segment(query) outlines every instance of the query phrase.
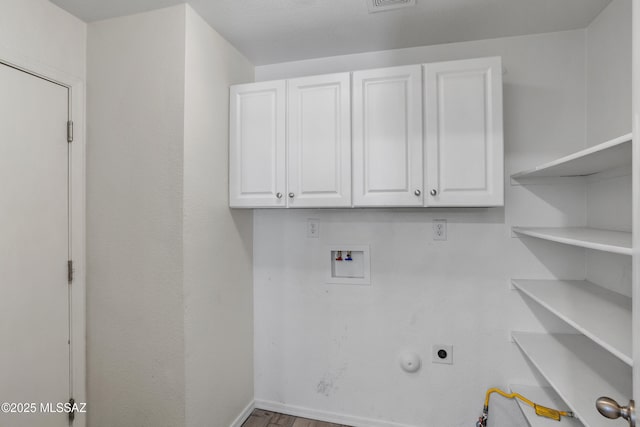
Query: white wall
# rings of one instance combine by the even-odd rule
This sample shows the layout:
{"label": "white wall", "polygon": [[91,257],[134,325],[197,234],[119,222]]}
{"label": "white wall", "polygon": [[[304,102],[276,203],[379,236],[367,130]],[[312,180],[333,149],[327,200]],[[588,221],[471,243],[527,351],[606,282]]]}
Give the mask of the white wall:
{"label": "white wall", "polygon": [[[613,0],[609,6],[594,20],[586,30],[587,46],[587,145],[592,146],[631,132],[631,88],[632,0]],[[627,231],[631,231],[632,219],[632,200],[631,169],[604,179],[592,179],[587,188],[587,222],[591,227]],[[631,257],[603,253],[596,251],[587,251],[586,276],[593,282],[626,295],[631,295]]]}
{"label": "white wall", "polygon": [[253,399],[253,329],[252,212],[228,209],[228,127],[229,85],[253,80],[253,65],[206,23],[190,6],[186,7],[186,44],[184,170],[184,208],[183,221],[184,273],[186,397],[186,425],[192,427],[210,426],[228,427]]}
{"label": "white wall", "polygon": [[35,62],[43,67],[70,75],[84,81],[86,65],[86,24],[46,0],[1,0],[0,5],[0,52],[13,54],[30,62]]}
{"label": "white wall", "polygon": [[[481,412],[485,389],[492,386],[506,387],[509,381],[535,382],[533,373],[508,337],[510,330],[567,330],[508,287],[510,277],[541,278],[584,278],[584,251],[529,239],[511,238],[510,225],[580,225],[586,223],[584,185],[567,192],[563,186],[538,186],[532,189],[511,185],[506,177],[506,207],[490,209],[304,210],[257,210],[254,214],[255,384],[257,405],[308,413],[365,426],[384,425],[470,426]],[[567,32],[361,54],[256,67],[257,81],[333,72],[463,58],[501,55],[505,66],[504,91],[506,175],[581,148],[585,145],[585,31]],[[372,286],[328,285],[324,283],[327,244],[370,244]],[[515,407],[495,399],[491,415],[494,427],[526,425]],[[400,370],[396,357],[407,348],[422,355],[423,369],[412,376]],[[454,366],[431,364],[431,346],[438,343],[454,345]],[[431,238],[431,220],[438,218],[448,219],[448,241],[435,243]],[[306,239],[306,218],[320,219],[320,239]]]}
{"label": "white wall", "polygon": [[587,121],[587,141],[589,147],[624,134],[631,132],[631,54],[632,32],[631,20],[632,8],[632,0],[613,0],[587,28],[587,92],[588,96]]}
{"label": "white wall", "polygon": [[230,426],[253,400],[252,212],[231,212],[228,206],[228,85],[253,80],[253,66],[185,4],[170,8],[91,24],[89,30],[89,194],[89,390],[91,402],[90,425],[120,425],[122,419],[134,419],[139,426]]}
{"label": "white wall", "polygon": [[134,424],[138,426],[171,427],[185,425],[184,321],[182,239],[184,108],[185,78],[185,5],[89,24],[88,39],[88,302],[88,390],[90,403],[89,424],[96,427]]}

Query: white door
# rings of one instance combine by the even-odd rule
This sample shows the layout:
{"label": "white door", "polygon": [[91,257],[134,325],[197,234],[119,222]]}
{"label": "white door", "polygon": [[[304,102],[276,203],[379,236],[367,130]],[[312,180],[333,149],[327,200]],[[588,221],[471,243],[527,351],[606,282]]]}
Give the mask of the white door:
{"label": "white door", "polygon": [[422,190],[423,186],[422,127],[422,88],[421,65],[407,66],[353,72],[353,206],[423,206]]}
{"label": "white door", "polygon": [[[633,335],[633,396],[640,405],[640,4],[633,2],[633,23],[632,27],[633,35],[633,69],[632,94],[633,112],[632,116],[633,124],[633,239],[633,304],[632,313],[633,323],[632,327]],[[636,417],[640,415],[636,408]],[[627,401],[620,404],[627,405]]]}
{"label": "white door", "polygon": [[[69,288],[67,277],[67,262],[69,255],[69,172],[69,156],[66,129],[68,117],[68,89],[18,70],[0,64],[0,189],[0,313],[0,402],[36,403],[39,411],[40,402],[67,402],[70,397],[70,351]],[[0,425],[15,427],[45,427],[68,426],[68,415],[63,413],[0,413]]]}
{"label": "white door", "polygon": [[230,162],[229,169],[230,207],[284,207],[286,203],[285,193],[286,189],[285,138],[285,96],[286,88],[285,81],[276,81],[232,86],[230,90]]}
{"label": "white door", "polygon": [[500,58],[495,57],[427,64],[424,69],[425,129],[425,206],[500,206],[504,204],[502,102],[502,70]]}
{"label": "white door", "polygon": [[287,89],[288,99],[288,146],[288,207],[340,207],[351,206],[351,158],[350,73],[342,73],[289,80]]}

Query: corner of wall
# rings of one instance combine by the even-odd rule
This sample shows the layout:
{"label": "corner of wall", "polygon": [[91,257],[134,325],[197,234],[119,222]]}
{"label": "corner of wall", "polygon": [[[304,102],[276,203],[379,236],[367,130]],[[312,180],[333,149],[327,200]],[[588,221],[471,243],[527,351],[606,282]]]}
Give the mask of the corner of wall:
{"label": "corner of wall", "polygon": [[587,125],[586,136],[587,146],[592,146],[624,134],[630,132],[631,128],[631,53],[631,12],[632,0],[613,0],[591,23],[586,30],[586,51],[587,105]]}
{"label": "corner of wall", "polygon": [[89,288],[87,295],[88,337],[87,342],[89,390],[91,410],[89,421],[93,425],[116,425],[121,419],[138,419],[141,426],[183,425],[185,416],[184,330],[182,213],[183,209],[184,67],[184,29],[181,6],[91,23],[88,32],[88,83],[89,141],[87,179]]}
{"label": "corner of wall", "polygon": [[[253,400],[253,338],[252,211],[237,212],[228,208],[228,133],[229,85],[254,80],[254,66],[199,16],[196,10],[187,4],[186,11],[184,145],[184,211],[183,215],[184,269],[184,293],[186,397],[186,426],[193,427],[211,424],[210,414],[215,412],[217,425],[223,426],[236,425],[244,420]],[[224,387],[212,387],[211,384],[224,384]]]}

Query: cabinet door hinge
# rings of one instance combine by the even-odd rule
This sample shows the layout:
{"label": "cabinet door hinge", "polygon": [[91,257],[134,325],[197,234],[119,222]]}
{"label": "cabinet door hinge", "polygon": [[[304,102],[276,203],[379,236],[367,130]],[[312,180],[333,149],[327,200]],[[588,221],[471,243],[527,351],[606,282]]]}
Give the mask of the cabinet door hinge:
{"label": "cabinet door hinge", "polygon": [[73,280],[73,262],[74,261],[70,260],[68,262],[68,283],[71,284]]}
{"label": "cabinet door hinge", "polygon": [[72,143],[73,141],[73,121],[68,121],[67,124],[67,139],[68,143]]}
{"label": "cabinet door hinge", "polygon": [[75,409],[74,411],[75,400],[72,398],[70,398],[68,402],[69,404],[70,409],[68,413],[68,417],[70,422],[73,422],[75,417]]}

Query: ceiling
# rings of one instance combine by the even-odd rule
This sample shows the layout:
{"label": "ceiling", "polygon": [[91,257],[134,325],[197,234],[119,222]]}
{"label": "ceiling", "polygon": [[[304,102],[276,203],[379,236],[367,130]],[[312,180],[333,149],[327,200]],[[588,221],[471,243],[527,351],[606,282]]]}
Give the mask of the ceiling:
{"label": "ceiling", "polygon": [[[189,0],[189,4],[220,33],[256,65],[261,65],[296,60],[380,50],[558,31],[585,28],[612,0],[418,0],[414,7],[370,14],[365,0]],[[156,9],[185,2],[184,0],[49,0],[87,22]]]}

